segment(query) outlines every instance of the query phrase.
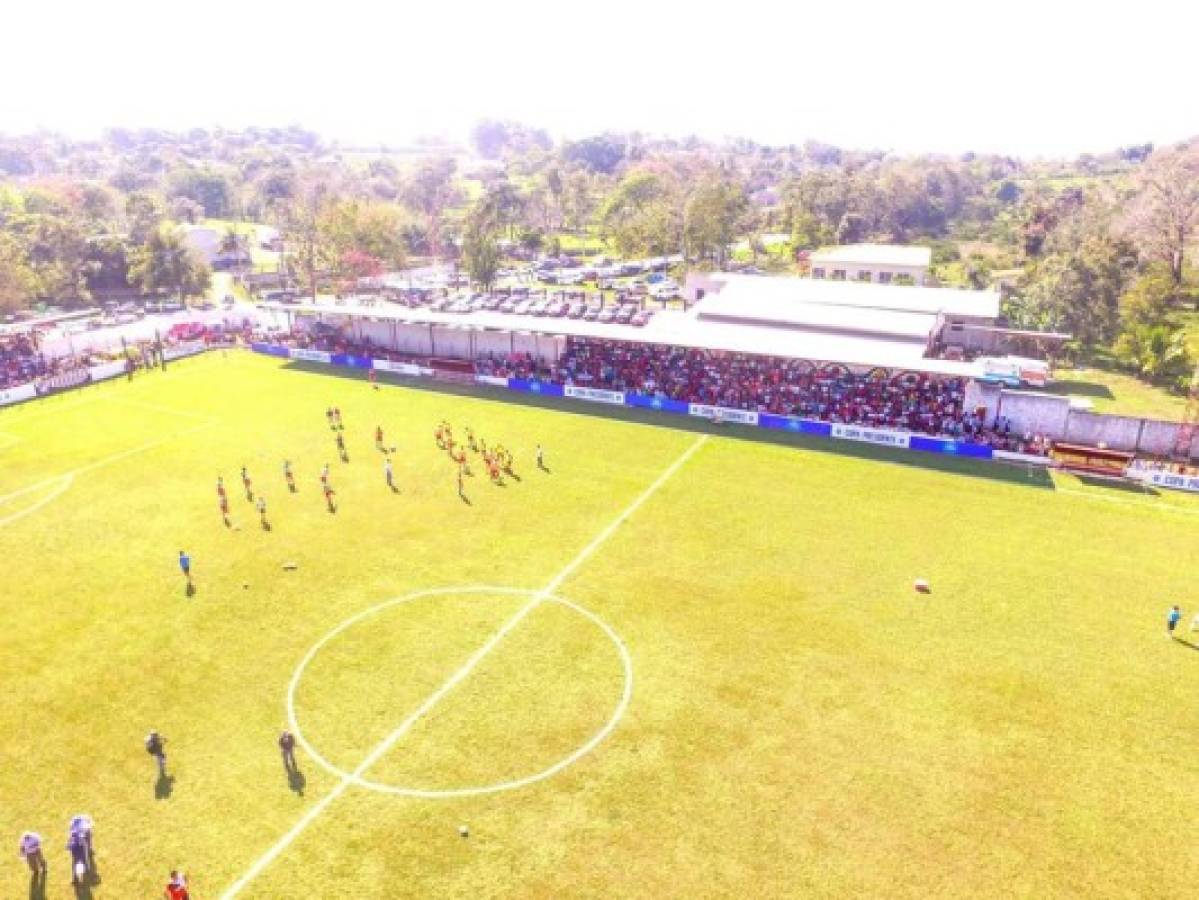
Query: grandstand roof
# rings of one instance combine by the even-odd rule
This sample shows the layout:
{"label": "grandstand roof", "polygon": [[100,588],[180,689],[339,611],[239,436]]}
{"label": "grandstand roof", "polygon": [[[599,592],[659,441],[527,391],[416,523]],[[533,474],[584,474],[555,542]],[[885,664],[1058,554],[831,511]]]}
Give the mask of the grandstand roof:
{"label": "grandstand roof", "polygon": [[851,281],[812,279],[784,276],[760,276],[718,273],[708,277],[724,284],[719,291],[703,301],[703,312],[709,315],[769,318],[778,322],[788,306],[815,305],[840,308],[847,311],[852,308],[903,313],[939,314],[996,320],[999,315],[999,293],[993,290],[970,290],[957,288],[891,285]]}
{"label": "grandstand roof", "polygon": [[831,263],[886,266],[919,267],[927,268],[931,261],[931,248],[919,246],[861,243],[856,244],[833,246],[821,248],[811,254],[810,259],[813,264],[831,264]]}
{"label": "grandstand roof", "polygon": [[571,336],[755,354],[968,377],[981,376],[983,367],[977,363],[924,358],[924,337],[870,335],[838,331],[821,331],[759,323],[723,322],[701,317],[695,308],[687,312],[675,310],[660,311],[643,327],[482,311],[464,314],[436,312],[423,308],[408,308],[387,304],[367,306],[317,304],[263,304],[263,308],[285,313],[391,321],[395,323],[456,329],[530,333],[551,336]]}

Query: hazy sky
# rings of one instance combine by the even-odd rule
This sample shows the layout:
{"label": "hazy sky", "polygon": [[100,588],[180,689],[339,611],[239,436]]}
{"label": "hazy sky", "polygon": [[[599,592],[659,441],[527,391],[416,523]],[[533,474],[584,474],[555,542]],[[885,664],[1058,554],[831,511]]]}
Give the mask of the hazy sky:
{"label": "hazy sky", "polygon": [[400,142],[425,133],[461,137],[478,117],[513,118],[543,127],[562,138],[610,129],[711,137],[739,135],[770,143],[799,143],[811,137],[845,146],[913,151],[994,151],[1022,155],[1074,154],[1147,141],[1163,144],[1199,133],[1195,96],[1199,15],[1186,0],[1136,2],[864,0],[732,2],[643,0],[466,2],[251,0],[108,0],[104,3],[8,0],[0,17],[0,133],[46,127],[86,136],[113,125],[165,127],[301,124],[344,142]]}

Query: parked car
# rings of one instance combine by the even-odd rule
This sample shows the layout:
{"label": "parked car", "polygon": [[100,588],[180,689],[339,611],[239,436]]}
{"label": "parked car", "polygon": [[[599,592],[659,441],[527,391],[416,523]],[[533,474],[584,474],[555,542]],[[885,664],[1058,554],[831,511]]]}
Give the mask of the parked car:
{"label": "parked car", "polygon": [[508,298],[501,301],[498,307],[499,312],[504,313],[513,313],[517,305],[517,301],[511,298]]}
{"label": "parked car", "polygon": [[600,305],[594,304],[587,307],[582,317],[586,321],[594,321],[598,320],[599,315],[603,309]]}
{"label": "parked car", "polygon": [[642,327],[646,325],[652,317],[654,311],[646,309],[648,310],[639,310],[630,320],[630,324],[637,327]]}
{"label": "parked car", "polygon": [[596,321],[602,324],[606,324],[611,323],[615,320],[617,311],[616,308],[609,306],[601,309],[596,317]]}
{"label": "parked car", "polygon": [[550,302],[543,299],[534,301],[531,306],[529,312],[531,315],[540,316],[546,315]]}
{"label": "parked car", "polygon": [[652,286],[649,290],[649,296],[656,300],[664,301],[674,299],[679,296],[678,286],[674,284],[660,283]]}
{"label": "parked car", "polygon": [[482,309],[489,311],[494,311],[499,309],[503,301],[500,297],[494,296],[488,296],[482,300]]}
{"label": "parked car", "polygon": [[528,315],[535,301],[525,299],[516,304],[514,312],[519,315]]}
{"label": "parked car", "polygon": [[618,308],[614,317],[615,322],[621,324],[630,324],[632,317],[638,312],[638,307],[631,304],[627,304]]}
{"label": "parked car", "polygon": [[581,319],[584,315],[588,306],[584,302],[575,301],[570,303],[565,313],[566,316],[572,319]]}
{"label": "parked car", "polygon": [[557,300],[553,300],[548,303],[544,315],[556,317],[561,316],[566,312],[566,305],[563,301]]}

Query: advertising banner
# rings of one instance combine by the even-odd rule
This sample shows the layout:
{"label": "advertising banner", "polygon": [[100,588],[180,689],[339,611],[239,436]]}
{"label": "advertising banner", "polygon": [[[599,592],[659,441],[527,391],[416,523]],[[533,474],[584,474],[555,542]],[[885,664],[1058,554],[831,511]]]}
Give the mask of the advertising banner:
{"label": "advertising banner", "polygon": [[0,391],[0,406],[16,403],[33,398],[38,394],[33,384],[29,383]]}
{"label": "advertising banner", "polygon": [[664,412],[688,414],[690,405],[684,402],[662,397],[634,394],[625,394],[625,403],[631,407],[650,409]]}
{"label": "advertising banner", "polygon": [[830,435],[835,438],[862,442],[906,449],[910,447],[911,434],[906,432],[837,423],[832,423]]}
{"label": "advertising banner", "polygon": [[622,392],[571,385],[565,385],[564,390],[565,396],[585,400],[616,405],[625,405],[625,396]]}
{"label": "advertising banner", "polygon": [[89,371],[91,381],[100,381],[119,376],[124,375],[126,371],[126,363],[123,361],[115,361],[91,367]]}
{"label": "advertising banner", "polygon": [[253,352],[284,358],[289,357],[289,349],[284,346],[275,345],[259,342],[253,342],[250,346]]}
{"label": "advertising banner", "polygon": [[739,410],[700,404],[689,404],[688,414],[694,416],[716,421],[727,422],[755,426],[759,424],[759,414],[755,411]]}
{"label": "advertising banner", "polygon": [[831,424],[823,422],[763,413],[758,416],[758,425],[765,428],[776,429],[817,436],[828,437],[831,432]]}
{"label": "advertising banner", "polygon": [[556,396],[560,397],[564,395],[564,391],[562,386],[546,382],[532,381],[520,379],[510,379],[508,383],[509,388],[519,391],[549,396]]}
{"label": "advertising banner", "polygon": [[[414,364],[381,359],[374,359],[372,362],[374,368],[381,371],[385,371],[408,376],[418,376],[429,373],[428,370]],[[504,383],[506,386],[506,379]]]}
{"label": "advertising banner", "polygon": [[331,354],[327,352],[301,348],[291,348],[288,353],[290,358],[300,360],[318,362],[327,364],[331,363]]}
{"label": "advertising banner", "polygon": [[85,368],[78,368],[56,374],[36,381],[34,386],[36,391],[40,396],[79,386],[91,380],[90,372]]}
{"label": "advertising banner", "polygon": [[1130,470],[1129,476],[1148,484],[1168,489],[1199,493],[1199,476],[1187,475],[1169,472],[1155,471],[1140,471]]}

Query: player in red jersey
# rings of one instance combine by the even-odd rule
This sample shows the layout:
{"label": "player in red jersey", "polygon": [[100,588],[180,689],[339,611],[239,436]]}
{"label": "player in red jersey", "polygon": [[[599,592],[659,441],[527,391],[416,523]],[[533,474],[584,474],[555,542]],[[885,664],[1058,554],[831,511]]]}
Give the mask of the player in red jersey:
{"label": "player in red jersey", "polygon": [[380,425],[376,427],[375,438],[376,446],[380,451],[384,451],[384,432]]}
{"label": "player in red jersey", "polygon": [[248,473],[247,468],[243,465],[241,469],[241,479],[246,493],[246,497],[248,501],[252,502],[254,497],[252,487],[252,481]]}

